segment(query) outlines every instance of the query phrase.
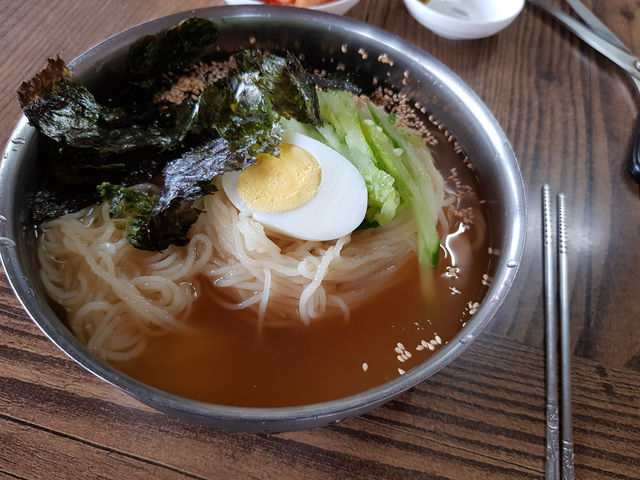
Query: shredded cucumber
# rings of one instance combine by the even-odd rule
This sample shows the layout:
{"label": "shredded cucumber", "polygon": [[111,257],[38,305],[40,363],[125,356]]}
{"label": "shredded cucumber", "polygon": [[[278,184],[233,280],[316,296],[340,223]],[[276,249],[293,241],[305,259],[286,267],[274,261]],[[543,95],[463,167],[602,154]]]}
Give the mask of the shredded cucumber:
{"label": "shredded cucumber", "polygon": [[384,108],[368,103],[363,110],[347,91],[323,91],[318,94],[324,125],[318,127],[291,120],[283,120],[284,128],[302,133],[321,141],[340,153],[353,163],[365,179],[369,195],[368,200],[369,204],[365,220],[370,223],[385,224],[393,218],[401,204],[410,207],[414,212],[418,229],[418,254],[420,266],[437,266],[440,242],[436,226],[438,204],[434,194],[432,174],[436,173],[430,152],[422,139],[415,134],[395,126],[395,117],[385,112]]}
{"label": "shredded cucumber", "polygon": [[[364,135],[361,126],[363,114],[348,92],[342,91],[319,92],[320,111],[324,121],[324,126],[314,127],[310,125],[295,127],[295,121],[286,121],[283,128],[291,128],[302,133],[308,132],[311,127],[322,137],[321,141],[340,153],[352,162],[364,178],[368,193],[368,206],[365,220],[370,224],[384,225],[393,219],[400,202],[400,197],[394,186],[394,178],[389,174],[376,166],[376,158]],[[310,134],[313,139],[318,137],[314,134]]]}
{"label": "shredded cucumber", "polygon": [[[428,167],[432,164],[433,160],[430,152],[421,138],[414,134],[395,127],[389,120],[387,113],[380,107],[368,103],[368,108],[375,124],[368,129],[373,138],[380,138],[382,133],[390,140],[386,143],[379,139],[377,143],[382,148],[376,149],[379,155],[392,165],[390,172],[395,172],[394,178],[397,182],[402,199],[410,204],[414,212],[419,232],[419,256],[420,264],[429,260],[434,267],[438,262],[440,240],[436,227],[435,209],[431,207],[436,204],[433,183]],[[383,132],[379,132],[378,125]]]}

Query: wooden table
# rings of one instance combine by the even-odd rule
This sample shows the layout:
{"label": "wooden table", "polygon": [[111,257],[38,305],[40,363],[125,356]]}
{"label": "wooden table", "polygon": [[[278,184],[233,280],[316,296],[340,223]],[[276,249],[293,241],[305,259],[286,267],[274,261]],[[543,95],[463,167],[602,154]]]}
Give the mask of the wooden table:
{"label": "wooden table", "polygon": [[[544,181],[567,194],[569,217],[574,430],[577,477],[627,479],[640,478],[640,208],[638,187],[625,173],[625,163],[638,102],[625,75],[530,5],[506,31],[481,41],[449,41],[433,35],[410,17],[400,0],[364,0],[348,15],[391,31],[422,47],[458,73],[484,100],[505,129],[520,162],[529,201],[528,243],[517,281],[491,327],[454,363],[391,403],[358,418],[317,430],[265,436],[222,432],[170,418],[143,405],[84,371],[49,342],[25,314],[2,275],[0,279],[0,478],[42,479],[367,478],[542,478],[544,474],[545,401],[540,213],[539,191]],[[0,0],[0,140],[4,145],[20,114],[15,92],[19,82],[42,68],[46,57],[59,52],[68,60],[110,35],[151,18],[223,1],[95,0]],[[587,3],[633,51],[640,52],[640,3],[636,0],[594,0]]]}

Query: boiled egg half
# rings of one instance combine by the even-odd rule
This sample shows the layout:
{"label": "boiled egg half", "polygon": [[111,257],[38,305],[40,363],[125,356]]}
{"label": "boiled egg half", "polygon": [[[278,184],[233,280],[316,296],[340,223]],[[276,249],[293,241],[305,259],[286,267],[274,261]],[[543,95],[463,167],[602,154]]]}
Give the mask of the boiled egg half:
{"label": "boiled egg half", "polygon": [[257,156],[257,163],[239,172],[228,172],[222,178],[222,187],[235,207],[272,230],[303,240],[321,241],[337,239],[355,230],[363,220],[367,209],[367,191],[364,179],[352,163],[333,149],[314,139],[300,133],[286,131],[283,136],[279,158],[264,153]]}

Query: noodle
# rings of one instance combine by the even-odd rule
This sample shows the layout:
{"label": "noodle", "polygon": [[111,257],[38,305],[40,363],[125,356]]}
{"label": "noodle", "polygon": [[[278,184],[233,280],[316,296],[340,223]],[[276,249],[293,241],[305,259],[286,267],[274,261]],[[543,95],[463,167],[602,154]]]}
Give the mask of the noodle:
{"label": "noodle", "polygon": [[404,212],[386,226],[352,233],[334,241],[320,242],[298,240],[265,231],[262,225],[236,209],[222,192],[203,198],[200,208],[204,211],[191,230],[191,240],[185,248],[172,246],[160,253],[134,249],[109,217],[109,207],[106,203],[52,220],[43,225],[38,250],[43,283],[50,297],[66,309],[71,330],[96,355],[110,361],[125,361],[138,355],[145,349],[149,336],[181,329],[199,295],[204,292],[225,308],[250,311],[259,326],[284,326],[301,320],[305,325],[330,315],[348,318],[350,309],[388,285],[394,274],[416,250],[416,228],[411,213]]}
{"label": "noodle", "polygon": [[[415,228],[409,214],[400,220],[382,228],[368,230],[345,236],[333,242],[317,242],[296,240],[276,234],[266,235],[262,225],[236,210],[223,194],[205,197],[203,218],[194,226],[194,232],[203,230],[213,243],[214,250],[209,269],[203,273],[217,289],[206,290],[221,304],[228,308],[251,308],[257,312],[259,324],[285,325],[298,318],[306,324],[329,314],[342,314],[348,318],[347,304],[351,306],[381,287],[379,279],[367,280],[375,272],[383,271],[391,265],[404,263],[415,246]],[[270,314],[267,319],[263,306],[268,295]]]}

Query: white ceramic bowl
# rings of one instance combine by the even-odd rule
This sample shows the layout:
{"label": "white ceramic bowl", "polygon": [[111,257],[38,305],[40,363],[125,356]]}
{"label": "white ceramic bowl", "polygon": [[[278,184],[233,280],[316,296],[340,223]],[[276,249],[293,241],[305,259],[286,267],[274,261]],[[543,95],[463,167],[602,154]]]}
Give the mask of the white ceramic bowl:
{"label": "white ceramic bowl", "polygon": [[[345,13],[358,3],[360,0],[336,0],[331,2],[307,8],[314,10],[341,15]],[[264,2],[257,0],[225,0],[228,5],[264,5]]]}
{"label": "white ceramic bowl", "polygon": [[476,39],[491,36],[505,28],[514,20],[524,7],[525,0],[431,0],[426,4],[421,0],[404,0],[405,5],[412,16],[424,26],[438,35],[450,39]]}

